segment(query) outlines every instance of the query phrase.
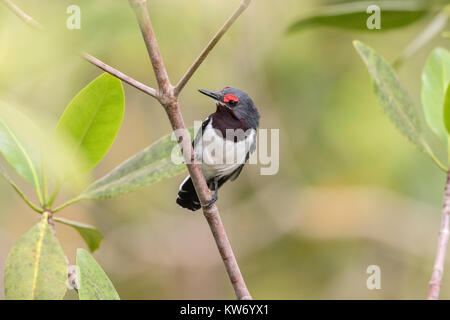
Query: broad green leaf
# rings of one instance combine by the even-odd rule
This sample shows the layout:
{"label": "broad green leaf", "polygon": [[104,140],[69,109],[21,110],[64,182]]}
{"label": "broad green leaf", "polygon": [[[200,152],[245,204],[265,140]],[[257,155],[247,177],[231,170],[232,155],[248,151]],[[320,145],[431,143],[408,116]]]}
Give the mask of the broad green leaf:
{"label": "broad green leaf", "polygon": [[449,137],[450,135],[450,84],[448,84],[445,95],[443,107],[443,121]]}
{"label": "broad green leaf", "polygon": [[59,243],[53,234],[51,227],[47,221],[47,214],[44,214],[43,220],[32,228],[18,240],[12,248],[7,258],[4,277],[6,299],[30,300],[31,299],[62,299],[66,293],[68,275],[66,258]]}
{"label": "broad green leaf", "polygon": [[106,184],[98,185],[94,184],[79,197],[79,199],[107,199],[117,197],[150,185],[160,181],[164,179],[173,177],[186,171],[186,166],[183,164],[176,165],[169,159],[150,166],[144,167],[129,174],[119,179],[110,182]]}
{"label": "broad green leaf", "polygon": [[56,132],[58,136],[68,140],[72,145],[72,152],[75,157],[82,157],[86,163],[86,171],[92,169],[104,156],[111,146],[122,123],[124,112],[124,97],[123,88],[120,80],[106,73],[104,73],[81,90],[69,104],[58,123]]}
{"label": "broad green leaf", "polygon": [[92,256],[84,249],[77,249],[77,255],[76,262],[78,267],[77,274],[79,286],[78,292],[80,300],[120,300],[120,298],[109,278]]}
{"label": "broad green leaf", "polygon": [[39,146],[36,146],[39,142],[34,139],[30,141],[32,132],[39,137],[39,128],[28,118],[16,110],[8,106],[4,103],[0,101],[0,151],[8,162],[14,169],[17,173],[21,175],[37,189],[40,189],[40,157]]}
{"label": "broad green leaf", "polygon": [[300,19],[290,26],[289,32],[294,32],[302,30],[309,27],[325,26],[346,29],[351,29],[363,31],[374,31],[367,27],[367,21],[371,14],[366,12],[369,6],[376,5],[381,9],[380,28],[378,31],[385,31],[405,26],[413,23],[426,15],[429,9],[428,1],[422,0],[406,0],[404,1],[358,1],[320,7],[307,16]]}
{"label": "broad green leaf", "polygon": [[422,83],[421,98],[427,122],[431,128],[443,141],[447,142],[447,132],[444,126],[444,122],[442,118],[445,92],[450,81],[450,52],[442,48],[436,48],[428,57],[422,76]]}
{"label": "broad green leaf", "polygon": [[85,242],[91,252],[95,251],[99,248],[102,241],[104,237],[96,228],[90,225],[57,217],[54,217],[53,220],[60,223],[70,226],[76,229]]}
{"label": "broad green leaf", "polygon": [[[119,196],[153,184],[165,178],[169,178],[178,175],[186,170],[186,166],[182,164],[177,165],[172,162],[170,157],[172,152],[177,145],[177,141],[172,141],[171,134],[163,137],[145,149],[121,164],[104,177],[93,183],[83,194],[79,196],[79,199],[106,199]],[[193,129],[188,129],[192,137]]]}
{"label": "broad green leaf", "polygon": [[407,93],[403,88],[395,72],[392,68],[384,59],[372,49],[359,41],[354,41],[354,46],[364,61],[368,69],[373,81],[375,93],[381,106],[394,124],[405,137],[422,151],[430,155],[430,156],[442,170],[447,170],[447,160],[446,147],[429,128],[426,123],[422,110],[414,105]]}

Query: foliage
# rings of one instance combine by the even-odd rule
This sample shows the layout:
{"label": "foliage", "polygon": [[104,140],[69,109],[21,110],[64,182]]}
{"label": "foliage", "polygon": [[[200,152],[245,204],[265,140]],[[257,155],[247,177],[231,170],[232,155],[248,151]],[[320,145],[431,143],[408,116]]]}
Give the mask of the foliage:
{"label": "foliage", "polygon": [[332,5],[317,8],[310,15],[300,18],[290,26],[289,32],[296,32],[311,27],[324,26],[362,31],[371,31],[366,27],[366,22],[368,15],[366,9],[372,5],[378,5],[382,14],[382,25],[380,31],[387,31],[412,24],[422,18],[430,11],[431,7],[429,1],[425,0],[416,0],[394,1],[360,1],[348,2]]}
{"label": "foliage", "polygon": [[[368,69],[374,84],[375,93],[381,105],[393,123],[408,140],[418,147],[422,151],[428,154],[436,163],[440,168],[446,171],[448,163],[446,147],[447,143],[443,143],[432,131],[431,124],[438,124],[444,128],[443,113],[443,107],[444,93],[437,86],[432,94],[430,89],[422,90],[422,93],[435,97],[442,104],[431,107],[436,108],[435,115],[432,122],[425,120],[423,109],[415,106],[402,86],[395,71],[381,56],[372,49],[361,42],[355,40],[354,44],[356,49],[363,59]],[[426,67],[423,78],[434,78],[435,74]],[[432,57],[443,50],[438,48],[432,53]],[[445,87],[449,84],[444,78],[445,83]],[[448,67],[450,68],[450,61]]]}
{"label": "foliage", "polygon": [[429,55],[422,76],[422,82],[421,99],[427,121],[433,132],[441,138],[447,146],[447,133],[442,120],[442,113],[445,94],[450,78],[450,53],[445,49],[441,48],[437,48]]}
{"label": "foliage", "polygon": [[[128,193],[157,182],[163,179],[172,177],[186,171],[186,166],[182,163],[176,166],[171,160],[172,151],[177,147],[177,142],[173,139],[173,135],[170,134],[163,137],[153,144],[121,164],[104,177],[91,184],[78,198],[79,200],[84,199],[107,199],[119,196]],[[191,136],[193,135],[193,128],[189,129]]]}
{"label": "foliage", "polygon": [[96,228],[90,225],[58,217],[53,218],[53,220],[59,223],[69,226],[73,227],[80,235],[83,239],[91,252],[95,251],[99,248],[102,241],[104,237]]}
{"label": "foliage", "polygon": [[54,235],[51,227],[48,221],[48,213],[45,213],[41,221],[33,227],[18,240],[12,248],[7,258],[5,272],[5,295],[7,299],[62,299],[67,289],[67,265],[65,256],[59,243]]}
{"label": "foliage", "polygon": [[84,249],[78,249],[76,261],[77,265],[78,281],[79,286],[78,291],[80,300],[119,300],[120,298],[109,278],[92,256]]}
{"label": "foliage", "polygon": [[[308,28],[324,26],[333,27],[338,29],[373,32],[388,31],[413,24],[428,15],[433,15],[433,17],[423,31],[419,33],[401,53],[392,64],[396,69],[408,58],[429,42],[443,30],[450,16],[450,5],[445,1],[413,0],[392,0],[390,1],[348,1],[337,4],[319,7],[308,16],[303,17],[295,22],[289,27],[288,32],[292,33],[304,30]],[[378,21],[377,28],[369,28],[369,21]],[[377,6],[377,13],[375,10],[373,5]]]}
{"label": "foliage", "polygon": [[86,160],[86,171],[92,169],[104,156],[111,146],[122,123],[124,111],[124,95],[122,86],[120,80],[106,73],[100,76],[96,79],[87,87],[82,90],[69,104],[65,110],[56,128],[56,134],[67,138],[72,144],[73,149],[72,153],[76,158],[80,152]]}
{"label": "foliage", "polygon": [[[42,132],[27,116],[0,102],[0,152],[15,171],[27,180],[35,189],[40,205],[33,204],[5,170],[0,166],[0,174],[31,208],[42,215],[42,220],[18,240],[11,250],[7,260],[5,275],[5,290],[7,299],[63,299],[67,286],[67,264],[65,256],[52,229],[53,221],[72,227],[78,232],[91,252],[98,249],[104,236],[94,227],[83,223],[53,216],[57,212],[81,199],[106,199],[134,191],[185,171],[184,164],[175,165],[170,159],[172,152],[177,144],[169,134],[114,169],[107,175],[88,186],[85,191],[59,207],[53,208],[53,204],[63,183],[68,182],[92,169],[103,158],[110,148],[120,128],[124,114],[124,95],[121,81],[106,72],[91,82],[69,103],[51,136]],[[80,286],[79,295],[80,299],[119,299],[118,295],[105,273],[90,255],[83,249],[77,251],[77,264],[80,271],[79,278]],[[49,190],[49,181],[53,183],[53,190]],[[59,168],[57,173],[51,168]]]}

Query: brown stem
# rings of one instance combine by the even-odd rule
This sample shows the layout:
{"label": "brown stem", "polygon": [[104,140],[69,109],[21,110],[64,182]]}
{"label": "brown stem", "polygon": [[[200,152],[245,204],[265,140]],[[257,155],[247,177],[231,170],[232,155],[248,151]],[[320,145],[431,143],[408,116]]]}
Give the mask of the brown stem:
{"label": "brown stem", "polygon": [[110,73],[112,75],[134,87],[143,92],[153,97],[157,98],[157,91],[154,89],[134,79],[127,75],[108,65],[102,61],[94,57],[87,53],[82,53],[82,57],[89,62],[95,65],[106,72]]}
{"label": "brown stem", "polygon": [[[229,277],[231,283],[235,291],[236,297],[240,300],[250,300],[251,296],[247,288],[239,267],[220,217],[219,211],[216,204],[208,208],[203,207],[203,213],[209,225]],[[200,201],[203,205],[207,203],[211,200],[211,196],[199,164],[192,162],[186,165]],[[177,102],[176,101],[166,107],[167,114],[174,130],[181,129],[186,133],[184,122]],[[183,150],[190,148],[191,152],[188,154],[193,154],[192,146],[189,138],[181,140]]]}
{"label": "brown stem", "polygon": [[447,178],[446,182],[443,202],[442,217],[439,235],[438,240],[437,252],[433,270],[431,279],[429,283],[429,291],[428,300],[437,300],[439,297],[439,293],[443,275],[445,262],[446,253],[448,245],[449,236],[450,228],[450,170],[447,174]]}
{"label": "brown stem", "polygon": [[235,21],[250,4],[251,0],[242,0],[239,6],[236,10],[214,36],[200,54],[175,87],[174,92],[175,96],[179,96],[178,95],[196,71],[211,51]]}
{"label": "brown stem", "polygon": [[50,226],[51,226],[53,234],[56,238],[56,227],[53,218],[53,212],[51,210],[47,209],[44,211],[44,215],[47,215],[47,221]]}
{"label": "brown stem", "polygon": [[[153,30],[147,8],[146,0],[128,0],[135,12],[152,64],[155,75],[157,79],[160,91],[158,99],[165,109],[174,130],[181,130],[186,133],[184,121],[178,104],[177,95],[198,67],[226,30],[230,27],[232,23],[243,10],[249,4],[250,0],[243,0],[239,8],[228,21],[225,28],[219,36],[213,41],[207,47],[183,78],[183,84],[178,87],[177,94],[173,89],[163,62]],[[205,217],[210,227],[227,272],[238,299],[252,299],[239,268],[230,243],[220,217],[218,209],[216,205],[206,208],[204,206],[211,200],[211,196],[200,166],[192,161],[187,161],[187,167],[200,201],[203,206],[203,211]],[[183,150],[190,150],[188,154],[193,155],[192,146],[187,136],[183,136],[179,141]]]}
{"label": "brown stem", "polygon": [[147,0],[129,0],[130,4],[134,10],[138,21],[145,44],[150,58],[157,81],[158,82],[159,90],[167,94],[168,94],[171,88],[169,77],[166,70],[152,26],[147,7]]}

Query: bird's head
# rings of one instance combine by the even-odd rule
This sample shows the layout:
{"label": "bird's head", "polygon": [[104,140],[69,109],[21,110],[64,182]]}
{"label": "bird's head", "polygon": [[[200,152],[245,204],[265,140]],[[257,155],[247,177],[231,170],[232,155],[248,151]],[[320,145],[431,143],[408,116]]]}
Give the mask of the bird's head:
{"label": "bird's head", "polygon": [[246,121],[249,126],[255,129],[258,127],[260,115],[251,98],[244,92],[238,89],[229,87],[226,87],[219,91],[212,91],[200,89],[199,92],[208,96],[215,100],[218,106],[225,107],[233,111],[233,112],[237,117]]}

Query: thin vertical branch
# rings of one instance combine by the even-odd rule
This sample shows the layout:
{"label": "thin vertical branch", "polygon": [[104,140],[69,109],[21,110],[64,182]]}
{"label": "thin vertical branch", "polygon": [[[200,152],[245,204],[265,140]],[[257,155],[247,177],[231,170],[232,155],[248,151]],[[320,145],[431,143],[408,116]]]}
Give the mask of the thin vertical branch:
{"label": "thin vertical branch", "polygon": [[[180,143],[185,155],[187,150],[192,159],[193,152],[190,140],[186,134],[187,133],[183,118],[178,103],[177,96],[178,94],[225,32],[248,5],[251,0],[243,0],[238,8],[222,29],[199,56],[175,90],[173,89],[163,62],[151,23],[147,8],[147,4],[146,0],[129,0],[130,4],[134,10],[144,39],[158,84],[159,88],[159,93],[158,100],[165,109],[172,126],[174,130],[182,131],[184,135],[179,142]],[[213,205],[209,207],[204,206],[211,200],[211,196],[200,166],[192,161],[188,161],[186,163],[189,173],[202,206],[204,215],[209,225],[230,280],[238,299],[251,299],[251,296],[247,288],[233,252],[232,248],[221,220],[217,206]]]}
{"label": "thin vertical branch", "polygon": [[141,31],[148,52],[159,87],[159,90],[167,94],[169,91],[171,86],[170,82],[159,48],[149,15],[147,8],[147,0],[129,0],[130,3],[136,15]]}
{"label": "thin vertical branch", "polygon": [[449,237],[450,229],[450,170],[447,174],[443,203],[442,217],[439,235],[438,240],[437,252],[433,270],[431,279],[429,283],[429,291],[428,300],[435,300],[439,298],[439,294],[444,270],[445,260]]}

